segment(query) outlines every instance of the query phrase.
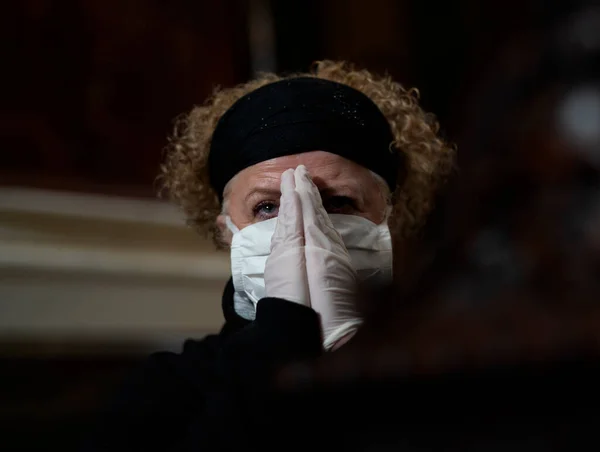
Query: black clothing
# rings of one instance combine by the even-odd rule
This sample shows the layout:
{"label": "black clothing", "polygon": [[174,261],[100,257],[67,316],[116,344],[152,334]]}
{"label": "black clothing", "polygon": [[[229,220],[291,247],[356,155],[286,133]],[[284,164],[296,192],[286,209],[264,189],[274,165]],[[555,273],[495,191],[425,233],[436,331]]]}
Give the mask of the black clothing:
{"label": "black clothing", "polygon": [[249,322],[236,315],[233,309],[233,288],[229,282],[223,298],[226,323],[220,334],[208,337],[201,341],[187,341],[181,354],[159,353],[151,356],[144,367],[125,387],[86,446],[83,452],[116,451],[173,452],[226,451],[361,451],[384,450],[408,452],[439,451],[500,451],[597,450],[599,442],[597,433],[599,426],[597,381],[600,376],[600,362],[596,356],[531,362],[518,360],[500,365],[459,369],[438,374],[396,373],[374,379],[367,374],[348,375],[345,381],[310,383],[288,393],[271,391],[270,379],[275,368],[288,362],[314,359],[322,353],[319,319],[314,310],[280,299],[264,299],[259,303],[255,322]]}
{"label": "black clothing", "polygon": [[321,328],[318,314],[310,308],[278,298],[264,298],[258,304],[256,319],[251,322],[238,316],[233,307],[233,285],[230,280],[223,294],[223,310],[226,322],[219,334],[209,336],[200,341],[186,340],[181,353],[162,352],[151,355],[143,367],[126,383],[116,399],[102,415],[97,429],[84,447],[85,452],[152,451],[213,450],[214,444],[226,451],[228,442],[232,444],[237,441],[236,437],[251,434],[241,417],[247,412],[258,416],[264,394],[268,389],[275,369],[290,362],[318,357],[322,352]]}

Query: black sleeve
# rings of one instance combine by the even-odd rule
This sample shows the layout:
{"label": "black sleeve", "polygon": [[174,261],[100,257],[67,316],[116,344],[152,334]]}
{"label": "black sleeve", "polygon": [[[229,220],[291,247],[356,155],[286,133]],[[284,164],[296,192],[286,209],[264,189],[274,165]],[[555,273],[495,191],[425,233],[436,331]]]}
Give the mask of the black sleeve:
{"label": "black sleeve", "polygon": [[258,303],[256,320],[226,342],[220,351],[217,363],[217,371],[221,378],[227,381],[227,389],[235,388],[249,394],[257,393],[250,388],[268,387],[273,371],[288,363],[306,360],[320,356],[322,349],[322,345],[319,317],[314,310],[298,304],[275,298],[265,298]]}
{"label": "black sleeve", "polygon": [[114,405],[102,416],[104,420],[84,447],[83,452],[116,451],[140,451],[201,450],[216,438],[224,439],[221,435],[231,431],[231,423],[254,405],[268,388],[275,369],[289,362],[314,358],[322,354],[319,315],[312,309],[280,299],[266,298],[258,303],[256,319],[241,330],[227,336],[210,336],[201,341],[186,341],[182,354],[158,353],[151,356],[141,370],[125,385]]}

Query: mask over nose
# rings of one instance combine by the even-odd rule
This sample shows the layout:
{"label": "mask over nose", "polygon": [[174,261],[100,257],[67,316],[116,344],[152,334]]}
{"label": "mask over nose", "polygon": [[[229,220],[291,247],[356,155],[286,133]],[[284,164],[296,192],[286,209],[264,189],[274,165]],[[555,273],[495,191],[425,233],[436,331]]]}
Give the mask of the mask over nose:
{"label": "mask over nose", "polygon": [[[265,281],[264,276],[266,263],[271,247],[271,240],[275,230],[277,218],[256,223],[239,230],[228,216],[226,222],[233,235],[231,247],[231,267],[234,290],[234,306],[237,313],[244,318],[251,320],[255,319],[256,305],[265,295]],[[352,265],[356,271],[359,282],[379,283],[390,281],[392,277],[392,242],[387,220],[378,225],[362,217],[350,215],[332,214],[329,216],[335,229],[339,232],[351,258]]]}

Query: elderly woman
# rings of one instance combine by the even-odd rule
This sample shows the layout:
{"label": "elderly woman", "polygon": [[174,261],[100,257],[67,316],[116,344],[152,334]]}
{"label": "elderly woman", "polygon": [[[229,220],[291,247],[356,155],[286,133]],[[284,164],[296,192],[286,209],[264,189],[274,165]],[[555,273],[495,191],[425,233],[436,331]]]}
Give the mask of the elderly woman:
{"label": "elderly woman", "polygon": [[90,450],[170,450],[177,446],[193,448],[247,434],[242,412],[249,408],[255,418],[274,370],[287,363],[317,358],[323,351],[336,349],[349,340],[362,322],[353,299],[359,284],[389,280],[392,274],[392,235],[396,244],[418,232],[431,208],[435,191],[452,166],[453,151],[437,134],[438,127],[434,118],[420,110],[415,93],[390,80],[340,62],[319,62],[311,73],[282,77],[269,74],[234,88],[217,91],[206,103],[179,119],[168,147],[161,180],[170,197],[184,209],[191,224],[203,233],[211,233],[218,246],[230,250],[232,277],[223,294],[224,326],[220,333],[198,341],[187,341],[181,354],[153,354],[138,379],[134,379],[110,411]]}

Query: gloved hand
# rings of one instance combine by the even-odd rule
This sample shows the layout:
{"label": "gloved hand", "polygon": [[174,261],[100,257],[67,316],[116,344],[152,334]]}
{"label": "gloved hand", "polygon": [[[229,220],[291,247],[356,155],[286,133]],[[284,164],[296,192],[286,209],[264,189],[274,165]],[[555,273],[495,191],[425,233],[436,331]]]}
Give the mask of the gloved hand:
{"label": "gloved hand", "polygon": [[323,206],[319,191],[312,181],[305,167],[300,165],[296,170],[288,170],[282,174],[281,190],[282,194],[276,230],[272,240],[271,254],[267,261],[265,272],[265,283],[267,296],[277,297],[297,302],[310,307],[320,314],[324,338],[324,347],[328,349],[341,339],[357,329],[361,321],[355,308],[356,274],[352,266],[349,254]]}
{"label": "gloved hand", "polygon": [[296,191],[300,199],[304,226],[305,252],[307,275],[311,306],[321,316],[324,338],[324,347],[328,349],[344,336],[356,330],[362,322],[355,307],[355,300],[357,285],[357,277],[351,263],[351,259],[340,235],[334,227],[323,205],[319,191],[311,179],[306,167],[302,165],[295,170]]}
{"label": "gloved hand", "polygon": [[288,169],[281,175],[281,197],[276,227],[271,242],[271,252],[266,262],[264,275],[265,283],[265,293],[267,297],[275,297],[298,303],[310,308],[310,298],[306,268],[302,211],[299,197],[295,190],[294,169]]}

